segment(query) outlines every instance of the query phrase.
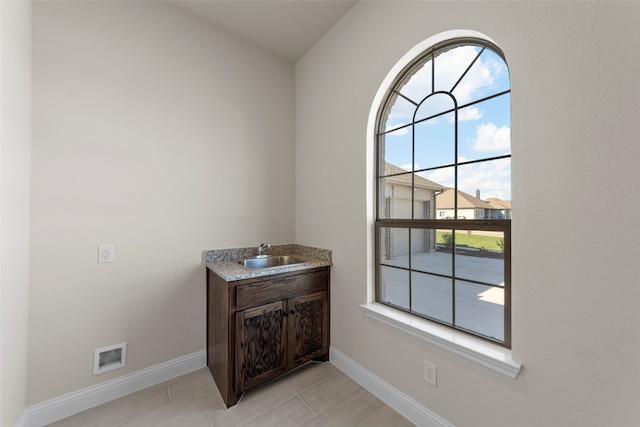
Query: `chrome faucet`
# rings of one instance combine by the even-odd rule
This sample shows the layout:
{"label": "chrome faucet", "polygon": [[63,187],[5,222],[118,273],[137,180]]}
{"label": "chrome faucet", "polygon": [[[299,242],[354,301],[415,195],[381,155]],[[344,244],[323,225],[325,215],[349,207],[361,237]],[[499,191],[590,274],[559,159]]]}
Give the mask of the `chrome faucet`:
{"label": "chrome faucet", "polygon": [[264,253],[270,246],[270,244],[262,243],[261,243],[258,248],[258,256],[262,256],[266,255]]}

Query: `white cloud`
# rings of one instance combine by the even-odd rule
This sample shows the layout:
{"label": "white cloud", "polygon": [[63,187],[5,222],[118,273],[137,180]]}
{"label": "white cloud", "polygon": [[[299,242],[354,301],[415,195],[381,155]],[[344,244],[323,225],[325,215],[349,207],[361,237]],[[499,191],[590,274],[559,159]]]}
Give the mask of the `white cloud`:
{"label": "white cloud", "polygon": [[472,108],[467,108],[459,110],[458,117],[459,122],[466,121],[478,120],[483,116],[484,112],[480,110],[476,107]]}
{"label": "white cloud", "polygon": [[[431,93],[431,62],[427,62],[423,67],[413,74],[409,80],[400,90],[402,94],[417,103],[423,99],[426,96]],[[402,103],[409,107],[413,105],[406,101]],[[402,99],[400,96],[398,99]]]}
{"label": "white cloud", "polygon": [[[405,135],[407,134],[409,130],[409,126],[407,126],[389,133],[388,135]],[[387,128],[384,130],[388,132],[391,129],[397,128],[398,127],[403,126],[407,123],[397,123],[393,125],[391,125],[391,126],[387,124]]]}
{"label": "white cloud", "polygon": [[497,180],[498,179],[490,180],[483,180],[479,177],[475,177],[475,179],[466,179],[461,182],[459,188],[466,193],[475,196],[478,188],[481,192],[481,199],[484,200],[491,197],[496,197],[503,200],[511,200],[511,187],[510,182]]}
{"label": "white cloud", "polygon": [[476,132],[476,137],[473,142],[473,149],[477,151],[486,151],[509,150],[510,146],[510,127],[505,126],[498,128],[494,123],[483,124],[478,125]]}
{"label": "white cloud", "polygon": [[454,168],[444,168],[442,169],[438,169],[424,176],[425,178],[437,183],[446,187],[454,187]]}
{"label": "white cloud", "polygon": [[459,189],[467,193],[475,196],[476,189],[481,189],[481,198],[496,197],[506,200],[511,199],[511,178],[510,159],[500,159],[491,161],[472,164],[460,167],[458,181]]}

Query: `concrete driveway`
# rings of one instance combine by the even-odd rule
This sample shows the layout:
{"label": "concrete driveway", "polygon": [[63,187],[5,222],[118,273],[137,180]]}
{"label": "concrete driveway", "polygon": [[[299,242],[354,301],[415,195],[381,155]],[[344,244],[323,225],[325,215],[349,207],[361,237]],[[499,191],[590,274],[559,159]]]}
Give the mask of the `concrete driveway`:
{"label": "concrete driveway", "polygon": [[[382,266],[383,299],[390,303],[448,324],[452,324],[455,298],[455,325],[499,340],[504,340],[504,260],[455,254],[456,272],[455,287],[452,277],[452,254],[443,252],[422,252],[412,256],[412,271],[386,266]],[[409,255],[385,261],[386,265],[409,268]],[[468,282],[463,279],[470,279],[494,285],[489,286]]]}

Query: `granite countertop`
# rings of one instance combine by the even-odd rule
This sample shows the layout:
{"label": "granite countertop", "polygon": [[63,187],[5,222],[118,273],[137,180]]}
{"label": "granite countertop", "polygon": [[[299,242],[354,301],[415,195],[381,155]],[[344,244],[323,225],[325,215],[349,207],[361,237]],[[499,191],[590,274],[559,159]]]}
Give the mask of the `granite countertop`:
{"label": "granite countertop", "polygon": [[301,263],[258,269],[250,269],[240,265],[237,261],[258,255],[258,247],[252,247],[210,250],[203,252],[203,259],[207,268],[211,270],[226,281],[232,281],[266,276],[283,273],[328,266],[332,265],[331,258],[331,251],[297,244],[288,244],[284,245],[272,245],[264,253],[269,256],[292,255],[305,261]]}

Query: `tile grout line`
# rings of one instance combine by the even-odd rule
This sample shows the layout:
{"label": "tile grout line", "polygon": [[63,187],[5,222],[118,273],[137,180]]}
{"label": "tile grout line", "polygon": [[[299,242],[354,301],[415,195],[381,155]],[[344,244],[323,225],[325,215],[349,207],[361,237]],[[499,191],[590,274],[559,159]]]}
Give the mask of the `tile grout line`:
{"label": "tile grout line", "polygon": [[[307,367],[314,366],[312,365],[318,366],[327,373],[327,376],[323,378],[317,382],[308,386],[301,390],[288,394],[283,397],[282,402],[292,399],[298,396],[298,394],[303,393],[307,391],[321,383],[326,381],[334,374],[325,369],[321,364],[327,362],[314,362],[307,365]],[[289,376],[293,376],[295,373],[295,371],[301,372],[305,365],[303,365],[285,374],[285,375]],[[267,382],[271,382],[275,383],[278,381],[286,381],[286,378],[276,378]],[[246,393],[242,393],[236,404],[239,404]]]}
{"label": "tile grout line", "polygon": [[312,384],[308,386],[294,394],[289,397],[289,398],[294,397],[300,394],[304,393],[309,390],[324,382],[328,381],[335,373],[331,373],[320,364],[313,363],[317,365],[315,366],[320,366],[326,373],[327,371],[327,376]]}
{"label": "tile grout line", "polygon": [[311,412],[312,416],[315,416],[316,414],[302,398],[300,395],[301,394],[296,394],[297,399]]}
{"label": "tile grout line", "polygon": [[168,403],[169,404],[173,403],[172,402],[170,388],[169,384],[166,385],[167,389]]}

